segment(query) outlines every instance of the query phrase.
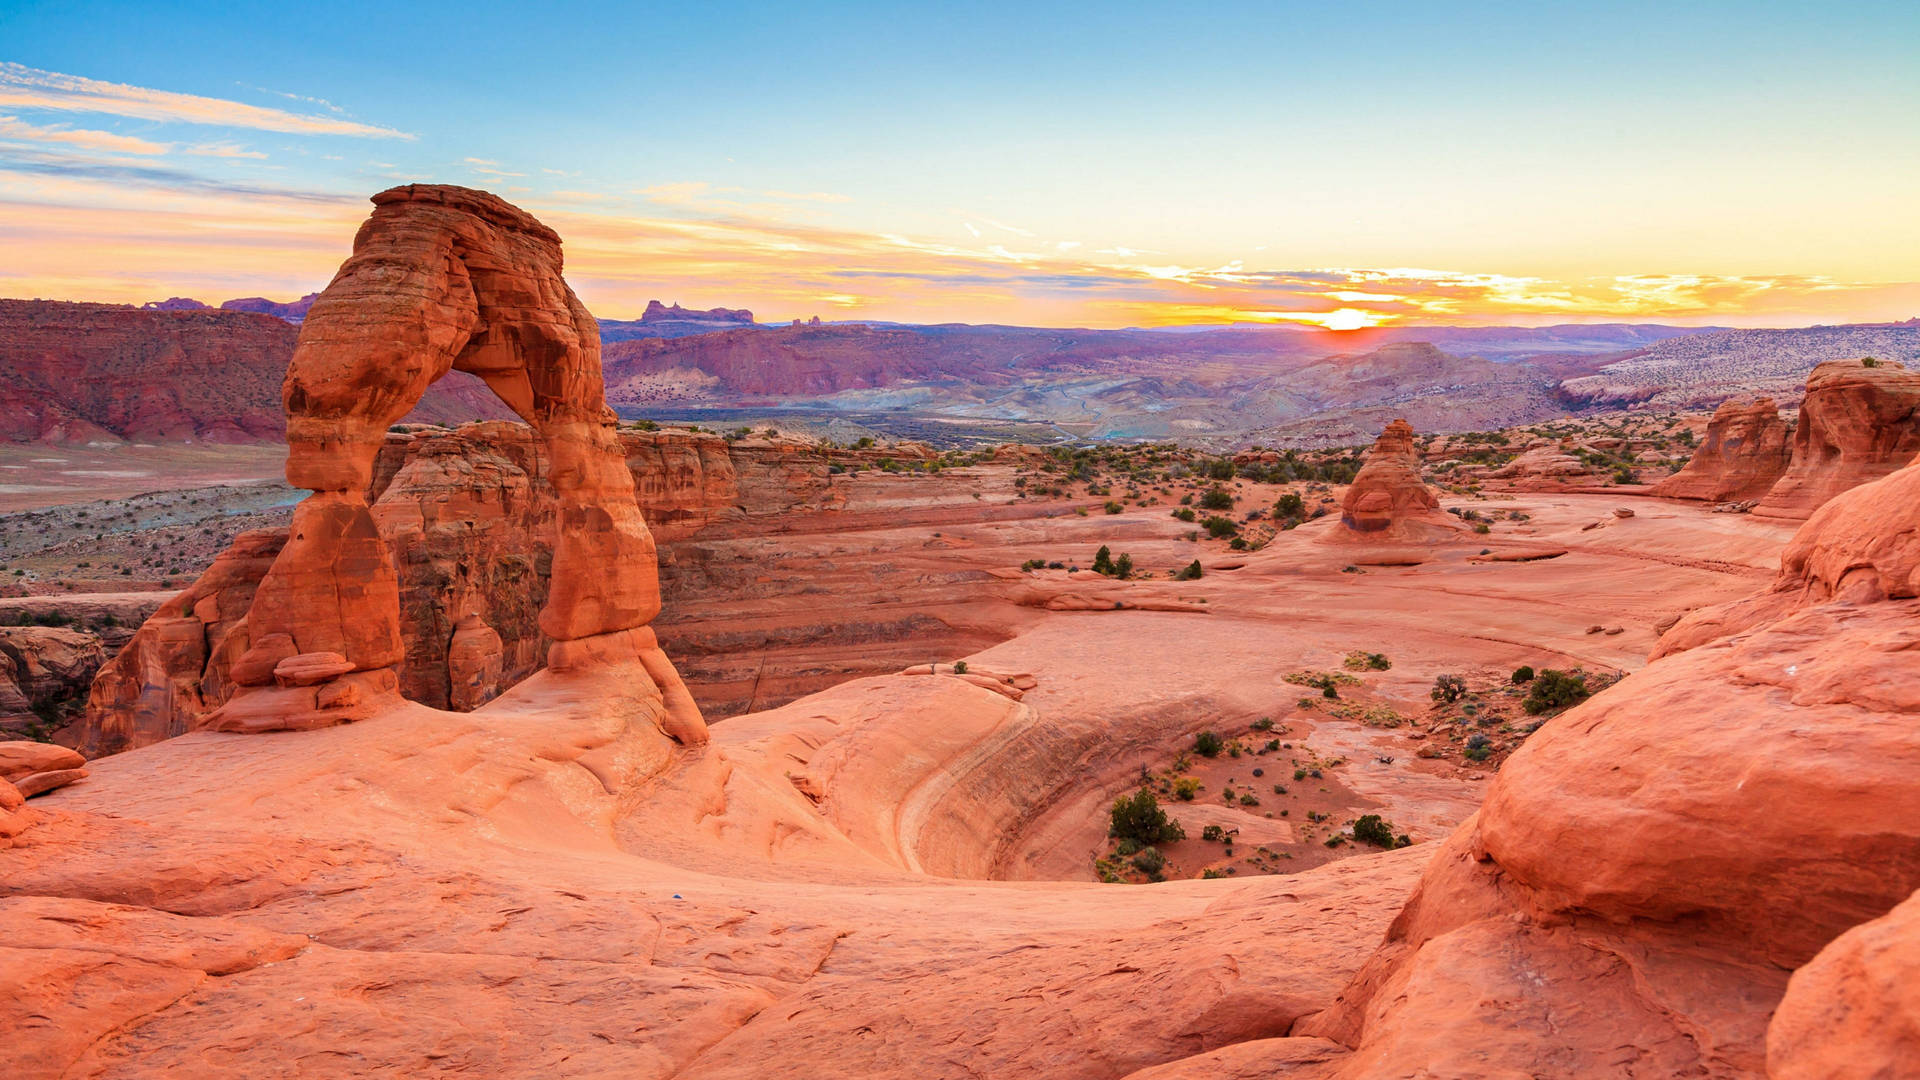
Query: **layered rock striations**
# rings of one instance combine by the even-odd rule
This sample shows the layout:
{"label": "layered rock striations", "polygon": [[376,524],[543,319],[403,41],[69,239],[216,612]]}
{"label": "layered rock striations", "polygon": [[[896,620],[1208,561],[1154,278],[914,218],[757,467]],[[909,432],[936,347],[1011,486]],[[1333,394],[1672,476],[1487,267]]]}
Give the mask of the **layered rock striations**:
{"label": "layered rock striations", "polygon": [[1709,422],[1703,443],[1681,471],[1656,484],[1654,493],[1658,496],[1719,502],[1755,500],[1765,495],[1788,468],[1792,453],[1789,428],[1771,397],[1749,400],[1730,400],[1719,405]]}
{"label": "layered rock striations", "polygon": [[1920,374],[1892,361],[1847,360],[1822,363],[1809,376],[1798,424],[1793,434],[1791,465],[1752,511],[1759,517],[1800,521],[1841,492],[1892,473],[1920,452]]}
{"label": "layered rock striations", "polygon": [[[300,331],[279,317],[245,310],[214,310],[203,307],[140,309],[103,304],[0,300],[0,440],[64,443],[177,442],[227,443],[280,440],[286,425],[278,394]],[[510,415],[476,381],[462,376],[430,391],[411,416],[419,421],[454,421]]]}

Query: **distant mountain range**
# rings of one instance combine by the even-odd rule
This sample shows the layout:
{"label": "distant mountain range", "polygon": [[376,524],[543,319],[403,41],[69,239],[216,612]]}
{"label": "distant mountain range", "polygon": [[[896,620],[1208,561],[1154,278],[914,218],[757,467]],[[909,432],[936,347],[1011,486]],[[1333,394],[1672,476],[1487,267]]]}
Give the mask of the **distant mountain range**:
{"label": "distant mountain range", "polygon": [[[639,320],[601,322],[608,400],[623,411],[776,408],[855,412],[899,411],[958,420],[1014,420],[1050,425],[1065,436],[1342,445],[1370,438],[1386,419],[1405,415],[1421,431],[1461,431],[1525,423],[1573,411],[1707,406],[1758,389],[1790,402],[1807,372],[1821,360],[1863,355],[1920,360],[1920,322],[1775,330],[1673,327],[1650,324],[1573,324],[1545,327],[1398,327],[1344,333],[1276,326],[1102,330],[954,324],[760,323],[745,309],[690,309],[654,301]],[[0,438],[15,440],[242,440],[279,438],[283,429],[278,388],[312,295],[287,305],[256,297],[211,306],[181,297],[141,307],[0,299]],[[459,375],[439,383],[412,418],[449,421],[507,415],[477,379]]]}

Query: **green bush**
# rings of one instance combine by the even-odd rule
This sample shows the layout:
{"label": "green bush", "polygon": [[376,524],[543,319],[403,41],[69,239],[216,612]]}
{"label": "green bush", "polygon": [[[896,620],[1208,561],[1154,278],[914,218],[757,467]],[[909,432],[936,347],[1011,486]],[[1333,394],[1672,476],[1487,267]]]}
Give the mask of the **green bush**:
{"label": "green bush", "polygon": [[1132,865],[1146,875],[1152,881],[1161,881],[1166,864],[1165,857],[1156,848],[1146,847],[1132,857]]}
{"label": "green bush", "polygon": [[1195,521],[1197,516],[1195,512],[1191,509],[1186,507],[1180,507],[1171,512],[1171,516],[1181,521],[1190,523]]}
{"label": "green bush", "polygon": [[1443,674],[1436,677],[1429,697],[1434,701],[1450,704],[1456,702],[1467,693],[1467,686],[1461,677],[1448,674]]}
{"label": "green bush", "polygon": [[1305,508],[1304,501],[1300,495],[1290,492],[1280,496],[1275,505],[1274,514],[1276,518],[1299,518],[1305,515]]}
{"label": "green bush", "polygon": [[1224,488],[1216,486],[1211,488],[1203,494],[1200,500],[1200,505],[1203,509],[1212,510],[1227,510],[1232,508],[1234,504],[1234,496]]}
{"label": "green bush", "polygon": [[1110,836],[1123,840],[1132,840],[1143,845],[1175,842],[1185,837],[1184,829],[1161,809],[1152,791],[1142,789],[1131,797],[1121,796],[1115,800],[1110,813]]}
{"label": "green bush", "polygon": [[1209,730],[1196,734],[1194,748],[1197,753],[1209,758],[1217,757],[1224,748],[1224,740],[1215,732]]}
{"label": "green bush", "polygon": [[1225,831],[1222,826],[1215,824],[1210,824],[1203,827],[1201,837],[1203,841],[1224,843],[1226,839]]}
{"label": "green bush", "polygon": [[1202,523],[1211,537],[1218,539],[1234,535],[1238,532],[1238,526],[1229,519],[1218,515],[1206,517]]}
{"label": "green bush", "polygon": [[1200,563],[1197,559],[1175,573],[1174,580],[1186,581],[1199,579],[1204,575]]}
{"label": "green bush", "polygon": [[1534,669],[1530,666],[1524,665],[1515,669],[1511,677],[1511,682],[1516,685],[1532,681],[1535,677]]}
{"label": "green bush", "polygon": [[1194,777],[1180,777],[1173,782],[1173,794],[1182,801],[1193,801],[1202,786],[1199,780]]}
{"label": "green bush", "polygon": [[1098,573],[1110,575],[1114,572],[1114,566],[1110,550],[1106,545],[1102,545],[1097,551],[1091,565],[1091,569]]}
{"label": "green bush", "polygon": [[1387,849],[1392,849],[1398,846],[1391,823],[1376,814],[1366,814],[1355,821],[1353,828],[1353,836],[1356,841]]}
{"label": "green bush", "polygon": [[1122,579],[1127,579],[1131,577],[1134,567],[1130,554],[1122,553],[1113,562],[1112,572],[1115,577]]}
{"label": "green bush", "polygon": [[1109,500],[1104,505],[1105,512],[1110,515],[1116,515],[1122,512],[1123,506],[1120,502]]}
{"label": "green bush", "polygon": [[1586,684],[1585,676],[1552,669],[1541,670],[1533,681],[1522,708],[1531,715],[1538,715],[1552,710],[1566,708],[1585,700],[1591,693]]}

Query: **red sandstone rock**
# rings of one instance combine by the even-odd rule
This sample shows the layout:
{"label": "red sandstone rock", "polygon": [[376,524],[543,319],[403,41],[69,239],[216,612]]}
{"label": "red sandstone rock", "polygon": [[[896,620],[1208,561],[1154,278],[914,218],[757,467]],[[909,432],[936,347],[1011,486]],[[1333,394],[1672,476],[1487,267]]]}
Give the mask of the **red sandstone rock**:
{"label": "red sandstone rock", "polygon": [[24,798],[30,798],[81,780],[89,775],[88,770],[81,768],[72,768],[37,772],[11,782],[16,791]]}
{"label": "red sandstone rock", "polygon": [[[277,441],[285,430],[285,417],[276,400],[298,331],[278,317],[239,310],[144,310],[100,304],[0,299],[0,439],[78,442],[105,440],[216,442]],[[506,413],[470,383],[437,388],[413,415],[419,420],[458,421]]]}
{"label": "red sandstone rock", "polygon": [[1682,470],[1657,484],[1654,493],[1659,496],[1720,502],[1759,499],[1767,493],[1788,467],[1792,452],[1787,426],[1772,398],[1763,397],[1752,400],[1730,399],[1719,406],[1708,423],[1705,439]]}
{"label": "red sandstone rock", "polygon": [[1855,360],[1822,362],[1809,377],[1798,424],[1794,432],[1791,465],[1751,512],[1759,517],[1792,520],[1804,519],[1840,492],[1887,475],[1909,462],[1920,449],[1920,375],[1893,361],[1881,361],[1870,367]]}
{"label": "red sandstone rock", "polygon": [[[477,375],[536,430],[547,452],[556,519],[553,573],[538,626],[551,639],[571,641],[643,627],[659,610],[656,556],[603,395],[597,326],[563,280],[559,237],[529,215],[482,191],[415,185],[375,195],[376,210],[357,236],[353,255],[307,314],[286,378],[290,482],[316,492],[296,509],[288,540],[256,590],[247,621],[258,651],[277,634],[291,639],[295,653],[338,653],[354,672],[393,672],[404,657],[398,580],[392,554],[368,506],[387,430],[451,369]],[[241,692],[209,724],[228,730],[269,730],[273,710],[294,709],[285,726],[311,728],[332,708],[342,721],[356,718],[386,692],[385,679],[330,696],[323,685],[310,701],[285,687],[272,696],[273,709],[244,702],[267,665],[249,651],[234,663],[245,672]],[[674,710],[676,733],[692,741],[704,734],[697,716]]]}
{"label": "red sandstone rock", "polygon": [[1920,461],[1888,477],[1859,487],[1857,495],[1821,506],[1794,536],[1782,555],[1779,573],[1770,589],[1736,601],[1690,612],[1662,636],[1651,657],[1657,659],[1735,635],[1812,606],[1838,601],[1860,603],[1920,597],[1920,535],[1911,524],[1915,506],[1920,506]]}
{"label": "red sandstone rock", "polygon": [[1412,427],[1408,422],[1402,419],[1389,422],[1370,450],[1367,459],[1342,499],[1341,531],[1330,535],[1380,540],[1432,540],[1454,535],[1460,530],[1452,520],[1439,512],[1439,500],[1420,478],[1420,460],[1414,445]]}
{"label": "red sandstone rock", "polygon": [[85,758],[74,750],[53,744],[30,741],[0,741],[0,780],[18,781],[35,773],[62,770],[78,769],[85,764]]}
{"label": "red sandstone rock", "polygon": [[1918,892],[1883,917],[1861,924],[1838,937],[1793,975],[1767,1032],[1767,1075],[1773,1080],[1900,1080],[1920,1071],[1920,896]]}
{"label": "red sandstone rock", "polygon": [[[1916,466],[1836,498],[1802,529],[1783,560],[1779,603],[1746,606],[1739,633],[1654,663],[1544,726],[1505,763],[1477,816],[1448,840],[1382,946],[1334,1008],[1294,1028],[1356,1048],[1336,1075],[1613,1075],[1630,1061],[1635,1075],[1760,1074],[1765,1026],[1789,970],[1807,962],[1847,930],[1884,913],[1920,886],[1920,675],[1913,555],[1920,530],[1920,499],[1900,496],[1920,480]],[[1838,975],[1872,996],[1890,975]],[[1785,1029],[1772,1039],[1776,1059],[1801,1037]],[[1835,958],[1813,982],[1849,966]]]}

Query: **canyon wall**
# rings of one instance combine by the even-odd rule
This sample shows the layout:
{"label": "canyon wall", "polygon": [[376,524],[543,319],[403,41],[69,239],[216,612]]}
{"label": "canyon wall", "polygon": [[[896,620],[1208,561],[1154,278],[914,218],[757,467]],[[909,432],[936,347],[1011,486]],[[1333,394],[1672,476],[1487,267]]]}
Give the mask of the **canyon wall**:
{"label": "canyon wall", "polygon": [[1798,424],[1793,434],[1791,465],[1753,510],[1757,516],[1787,520],[1803,520],[1838,493],[1893,473],[1920,452],[1920,374],[1892,361],[1845,360],[1822,363],[1809,376]]}
{"label": "canyon wall", "polygon": [[1730,400],[1719,405],[1709,422],[1705,439],[1684,468],[1655,486],[1655,495],[1717,502],[1761,499],[1788,468],[1792,453],[1789,429],[1772,398],[1763,397],[1751,400]]}
{"label": "canyon wall", "polygon": [[[279,392],[300,329],[270,314],[240,310],[146,310],[103,304],[0,299],[0,440],[61,443],[278,441],[286,430]],[[436,422],[503,417],[511,414],[472,376],[463,376],[432,387],[409,419]]]}

